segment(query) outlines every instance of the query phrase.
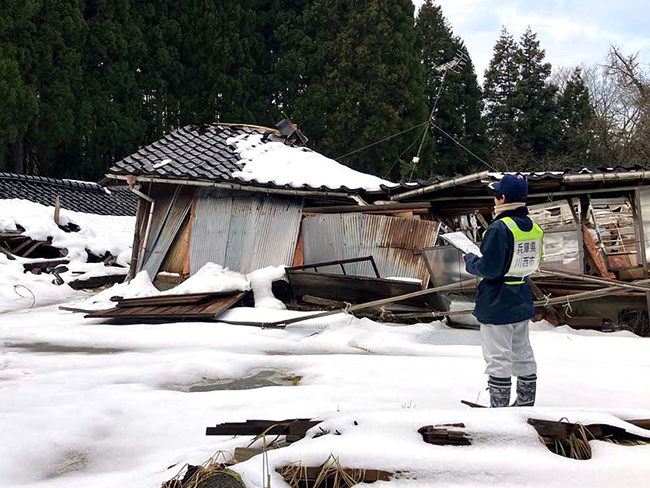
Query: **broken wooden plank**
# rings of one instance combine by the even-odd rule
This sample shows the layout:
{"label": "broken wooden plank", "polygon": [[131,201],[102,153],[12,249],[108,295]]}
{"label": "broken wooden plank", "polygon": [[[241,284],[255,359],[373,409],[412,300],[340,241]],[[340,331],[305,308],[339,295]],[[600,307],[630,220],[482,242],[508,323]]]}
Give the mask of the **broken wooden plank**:
{"label": "broken wooden plank", "polygon": [[624,420],[627,422],[644,429],[650,430],[650,419],[638,419],[634,420]]}
{"label": "broken wooden plank", "polygon": [[345,302],[323,298],[315,296],[308,295],[304,295],[300,298],[303,302],[311,304],[325,307],[336,308],[340,309],[346,306]]}
{"label": "broken wooden plank", "polygon": [[116,306],[122,308],[130,307],[149,306],[177,305],[196,304],[202,303],[213,298],[232,296],[240,292],[237,291],[229,291],[227,292],[213,292],[186,294],[166,295],[158,295],[149,297],[129,298],[119,298],[113,301],[117,302]]}
{"label": "broken wooden plank", "polygon": [[206,427],[206,435],[227,435],[231,436],[238,435],[258,435],[262,434],[269,435],[297,435],[304,436],[307,431],[323,421],[318,420],[304,419],[290,419],[281,421],[269,420],[248,420],[244,422],[223,423],[213,427]]}
{"label": "broken wooden plank", "polygon": [[110,318],[118,320],[151,320],[172,322],[173,321],[198,320],[213,320],[221,314],[241,300],[248,292],[239,292],[225,296],[219,296],[202,303],[196,304],[186,304],[147,306],[121,307],[117,307],[107,310],[90,313],[85,318]]}
{"label": "broken wooden plank", "polygon": [[49,270],[60,265],[70,264],[68,259],[56,259],[54,260],[47,260],[39,261],[35,262],[25,263],[23,265],[24,272],[31,272],[38,271]]}
{"label": "broken wooden plank", "polygon": [[74,280],[69,282],[68,285],[75,290],[99,288],[99,287],[123,282],[126,277],[126,273],[107,275]]}
{"label": "broken wooden plank", "polygon": [[582,226],[584,245],[598,272],[602,276],[608,278],[615,278],[615,275],[609,270],[605,260],[598,249],[594,239],[586,225],[583,222]]}

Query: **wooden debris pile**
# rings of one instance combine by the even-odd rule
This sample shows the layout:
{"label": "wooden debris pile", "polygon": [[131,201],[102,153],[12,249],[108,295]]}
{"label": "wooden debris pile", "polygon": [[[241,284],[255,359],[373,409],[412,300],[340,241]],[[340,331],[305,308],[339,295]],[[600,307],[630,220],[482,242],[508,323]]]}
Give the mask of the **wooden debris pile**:
{"label": "wooden debris pile", "polygon": [[293,488],[349,488],[360,483],[372,483],[376,481],[390,481],[393,473],[376,469],[364,469],[343,467],[340,462],[338,457],[331,454],[328,458],[322,465],[314,467],[304,466],[300,463],[288,465],[276,470],[283,478],[287,484]]}
{"label": "wooden debris pile", "polygon": [[[538,433],[541,441],[545,444],[550,451],[562,456],[574,459],[583,460],[591,459],[592,452],[588,441],[599,440],[627,446],[644,445],[650,443],[650,438],[631,433],[622,428],[605,424],[596,424],[584,425],[580,423],[571,423],[566,420],[554,421],[536,419],[530,418],[527,422],[534,427]],[[640,421],[641,425],[648,421]]]}
{"label": "wooden debris pile", "polygon": [[173,478],[161,484],[161,488],[246,488],[239,474],[228,467],[235,463],[225,452],[220,451],[200,466],[186,464],[182,467],[180,472]]}
{"label": "wooden debris pile", "polygon": [[248,292],[232,291],[230,292],[214,292],[177,295],[161,295],[149,297],[124,299],[120,297],[112,297],[116,304],[115,308],[88,313],[85,318],[109,318],[119,320],[149,320],[172,321],[197,320],[209,320],[214,319],[243,299]]}

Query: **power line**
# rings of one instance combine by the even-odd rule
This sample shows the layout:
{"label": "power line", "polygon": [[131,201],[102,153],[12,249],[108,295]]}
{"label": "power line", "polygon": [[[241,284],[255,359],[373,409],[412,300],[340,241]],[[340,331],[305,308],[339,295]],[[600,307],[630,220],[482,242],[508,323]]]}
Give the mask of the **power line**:
{"label": "power line", "polygon": [[338,160],[364,150],[368,148],[386,141],[403,134],[420,127],[429,123],[428,121],[422,123],[400,132],[375,142],[353,151],[333,159]]}
{"label": "power line", "polygon": [[481,162],[486,166],[496,172],[498,171],[495,168],[479,157],[450,135],[434,123],[432,121],[431,124],[432,126],[440,131],[475,158]]}
{"label": "power line", "polygon": [[[419,134],[410,145],[399,155],[383,177],[385,180],[389,175],[390,173],[398,162],[400,161],[401,157],[417,143],[420,137]],[[427,127],[425,127],[424,131],[428,131],[429,127],[427,123]]]}

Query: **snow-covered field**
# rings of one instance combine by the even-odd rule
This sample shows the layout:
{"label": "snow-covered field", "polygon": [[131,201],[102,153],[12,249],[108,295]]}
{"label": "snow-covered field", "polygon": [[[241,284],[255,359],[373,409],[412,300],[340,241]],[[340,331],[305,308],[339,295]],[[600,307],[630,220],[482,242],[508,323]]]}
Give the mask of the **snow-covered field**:
{"label": "snow-covered field", "polygon": [[[323,418],[323,428],[342,433],[303,440],[268,454],[271,467],[299,461],[317,466],[333,453],[346,466],[407,472],[404,478],[391,481],[389,486],[536,486],[645,487],[650,479],[650,446],[626,447],[592,441],[593,458],[587,462],[567,459],[548,452],[526,421],[528,417],[624,425],[619,419],[650,418],[650,341],[625,333],[581,333],[542,324],[533,325],[532,340],[540,366],[539,405],[532,409],[480,410],[459,405],[460,398],[487,402],[479,345],[428,345],[434,335],[449,342],[472,342],[472,331],[453,331],[439,323],[404,326],[383,325],[344,316],[277,330],[209,323],[112,325],[62,312],[53,306],[0,315],[2,341],[0,375],[0,486],[67,487],[156,487],[176,474],[185,462],[201,464],[217,451],[248,445],[251,438],[205,437],[206,426],[249,419]],[[416,430],[423,425],[464,421],[475,443],[467,447],[444,447],[425,444]],[[263,461],[260,456],[234,466],[249,487],[263,486]],[[267,319],[298,312],[244,308],[228,311],[228,320]],[[284,486],[280,477],[274,476],[271,486]]]}
{"label": "snow-covered field", "polygon": [[[295,462],[316,466],[334,454],[344,466],[402,472],[400,477],[373,486],[406,487],[648,487],[650,478],[650,446],[625,447],[592,440],[593,459],[584,462],[552,454],[538,439],[535,430],[525,422],[530,418],[610,423],[645,436],[649,433],[620,420],[650,418],[650,340],[625,333],[578,332],[542,323],[533,324],[531,338],[539,364],[538,402],[536,408],[471,409],[458,403],[462,399],[486,403],[488,399],[477,332],[450,329],[440,322],[405,326],[380,324],[342,314],[277,330],[205,322],[189,323],[116,325],[58,310],[57,305],[38,305],[75,301],[88,295],[50,284],[48,275],[24,275],[16,262],[0,258],[0,487],[69,488],[156,487],[179,472],[184,463],[201,464],[217,452],[232,453],[235,447],[248,445],[252,437],[205,436],[206,426],[254,419],[318,418],[330,435],[308,438],[267,454],[274,487],[286,486],[274,469]],[[302,314],[278,309],[263,284],[275,271],[271,269],[247,277],[267,308],[235,308],[226,313],[223,320],[273,321]],[[473,441],[473,446],[435,446],[424,443],[417,429],[423,425],[463,422]],[[234,466],[249,488],[266,486],[262,455]],[[28,285],[38,298],[13,299],[16,283]],[[144,294],[151,292],[143,275],[134,284]],[[84,233],[98,235],[91,222]],[[213,273],[227,274],[213,266]]]}

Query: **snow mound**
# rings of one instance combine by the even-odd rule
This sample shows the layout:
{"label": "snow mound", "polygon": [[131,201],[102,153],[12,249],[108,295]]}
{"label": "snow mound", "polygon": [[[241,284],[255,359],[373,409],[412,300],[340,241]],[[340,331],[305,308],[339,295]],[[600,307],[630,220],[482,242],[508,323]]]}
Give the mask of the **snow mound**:
{"label": "snow mound", "polygon": [[182,283],[175,287],[162,293],[164,295],[174,295],[200,293],[245,291],[250,290],[250,284],[245,275],[228,269],[220,265],[211,262],[205,264],[197,273]]}

